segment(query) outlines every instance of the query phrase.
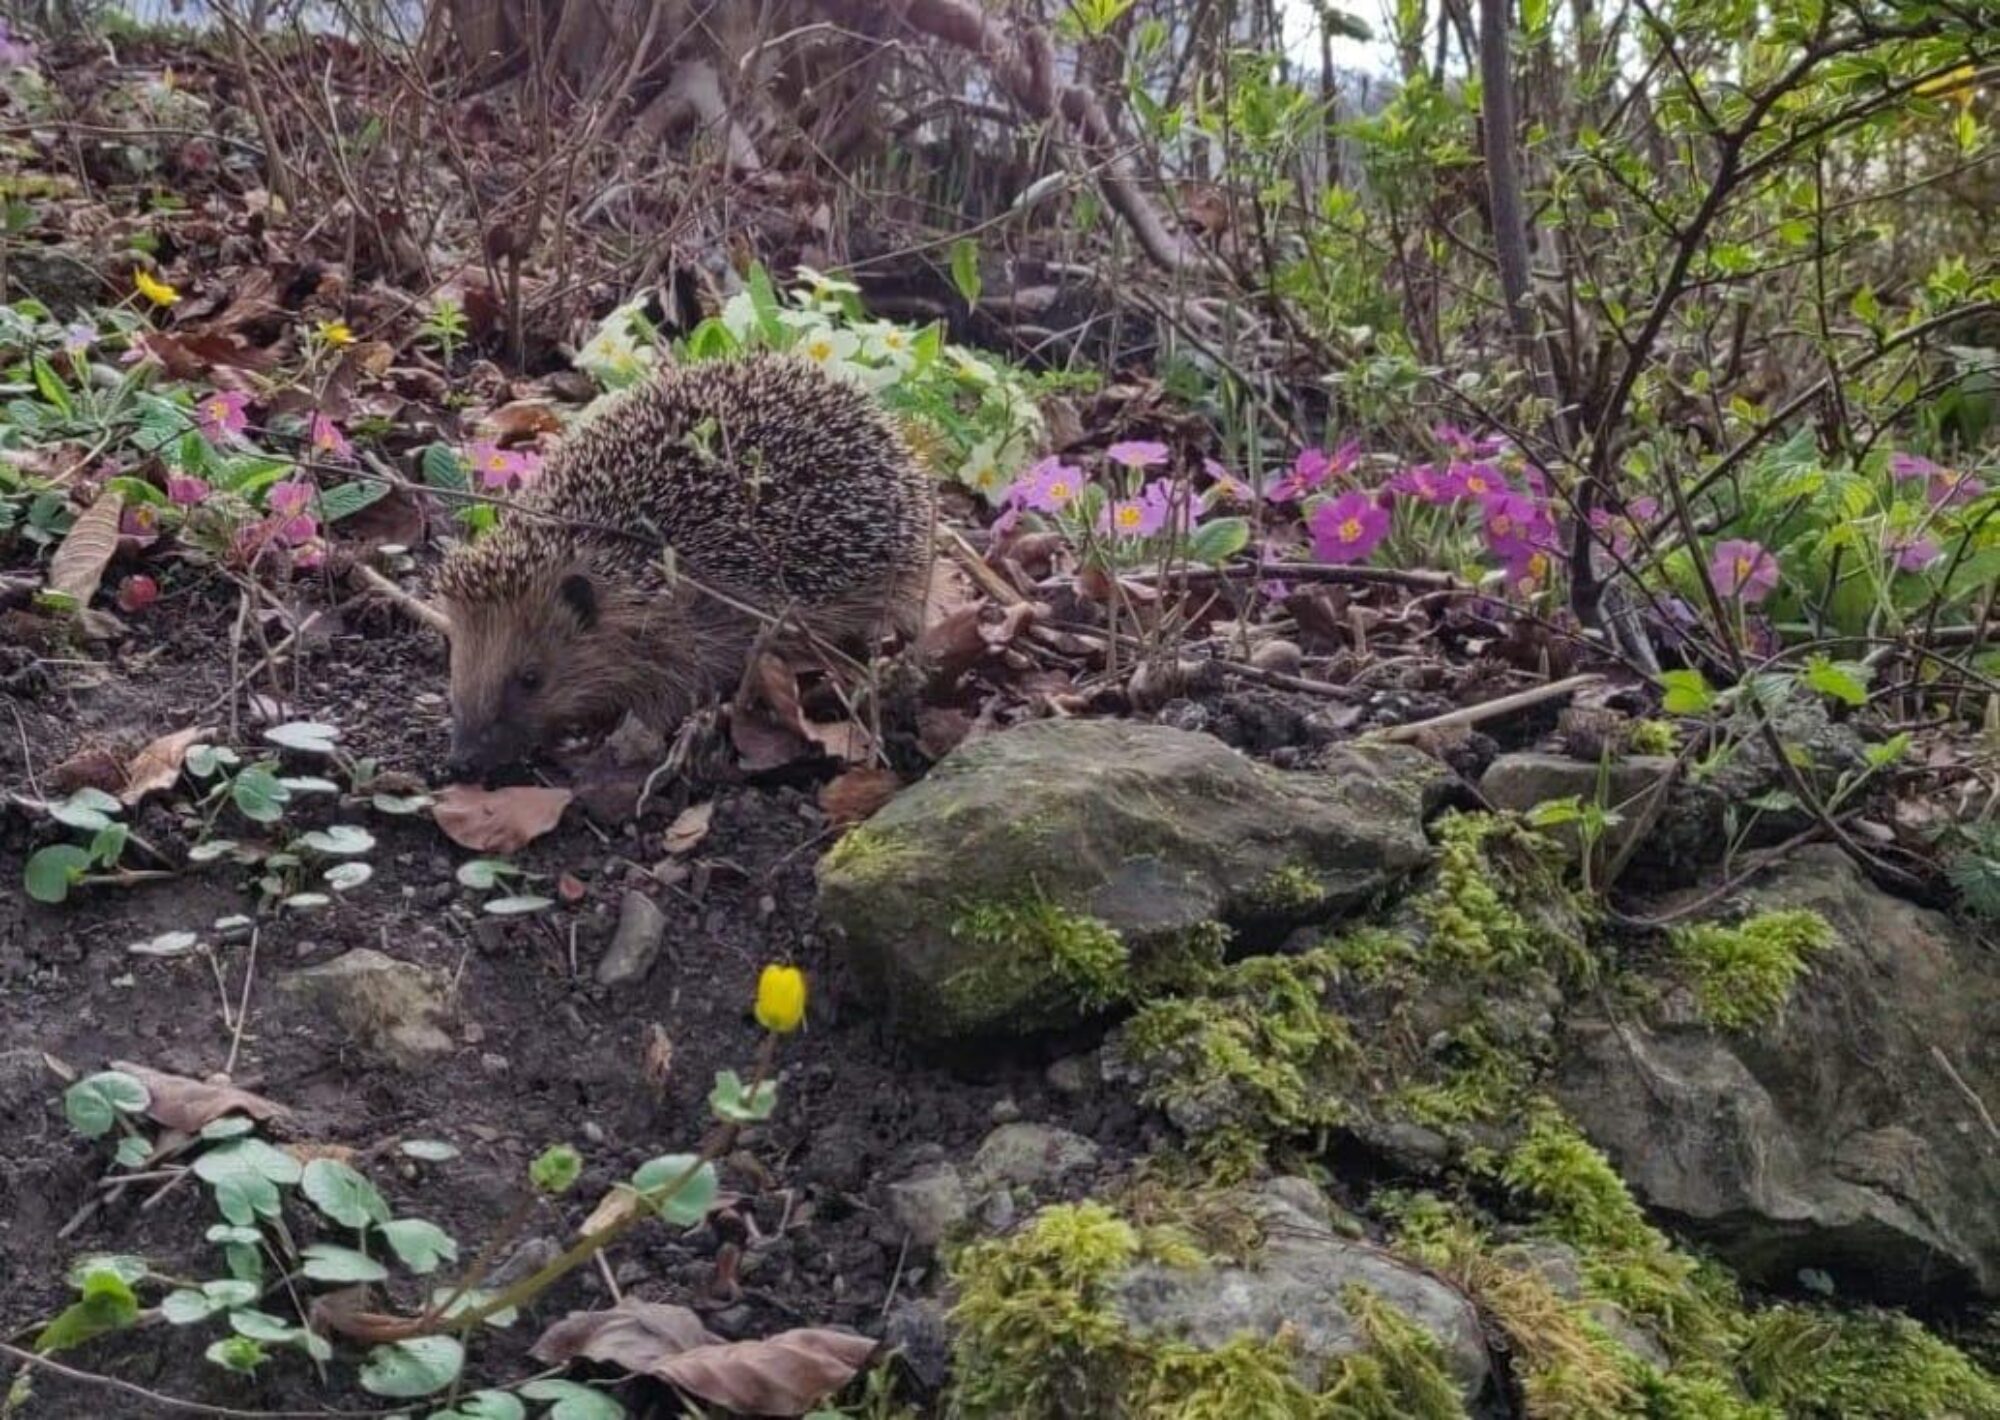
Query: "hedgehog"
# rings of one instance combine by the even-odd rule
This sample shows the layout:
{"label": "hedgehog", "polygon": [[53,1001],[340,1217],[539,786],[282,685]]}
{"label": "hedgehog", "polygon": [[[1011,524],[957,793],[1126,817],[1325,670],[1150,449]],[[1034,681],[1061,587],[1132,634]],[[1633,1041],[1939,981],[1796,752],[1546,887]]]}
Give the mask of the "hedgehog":
{"label": "hedgehog", "polygon": [[680,366],[606,399],[561,440],[539,476],[489,535],[454,549],[440,568],[436,591],[450,642],[451,775],[482,778],[529,755],[562,732],[605,729],[628,713],[666,735],[695,708],[734,689],[761,637],[780,649],[805,637],[861,649],[888,632],[915,633],[927,586],[934,510],[931,482],[889,418],[868,392],[794,356],[759,355]]}

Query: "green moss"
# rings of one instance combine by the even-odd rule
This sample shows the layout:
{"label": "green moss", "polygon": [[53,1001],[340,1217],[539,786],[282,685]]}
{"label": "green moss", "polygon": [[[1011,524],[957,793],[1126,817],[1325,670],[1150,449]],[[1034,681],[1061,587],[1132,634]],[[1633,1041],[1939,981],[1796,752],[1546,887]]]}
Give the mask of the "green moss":
{"label": "green moss", "polygon": [[1215,1350],[1130,1333],[1111,1305],[1110,1286],[1120,1272],[1141,1260],[1185,1261],[1185,1243],[1179,1231],[1135,1227],[1099,1202],[1049,1207],[1013,1238],[974,1244],[954,1257],[956,1352],[951,1413],[979,1420],[1054,1420],[1082,1415],[1171,1420],[1462,1420],[1465,1413],[1436,1341],[1371,1294],[1353,1287],[1342,1298],[1369,1338],[1369,1348],[1328,1366],[1316,1392],[1301,1379],[1293,1346],[1281,1340],[1242,1336]]}
{"label": "green moss", "polygon": [[895,834],[864,824],[850,829],[822,859],[821,872],[840,874],[864,883],[893,877],[921,855],[917,846],[904,841]]}
{"label": "green moss", "polygon": [[1627,744],[1632,754],[1665,756],[1675,754],[1679,747],[1679,732],[1672,722],[1658,719],[1645,719],[1632,722],[1629,727]]}
{"label": "green moss", "polygon": [[2000,1380],[1955,1348],[1901,1315],[1878,1311],[1844,1315],[1782,1305],[1752,1316],[1741,1359],[1753,1393],[1781,1407],[1788,1420],[1901,1420],[1907,1416],[1929,1420],[1992,1420],[2000,1415]]}
{"label": "green moss", "polygon": [[1664,1246],[1664,1239],[1653,1229],[1612,1166],[1553,1106],[1543,1103],[1536,1111],[1525,1134],[1500,1169],[1502,1181],[1540,1207],[1544,1232],[1584,1251],[1595,1249],[1646,1249]]}
{"label": "green moss", "polygon": [[1569,933],[1585,917],[1585,904],[1563,884],[1561,853],[1550,840],[1529,830],[1509,816],[1485,814],[1447,814],[1436,826],[1439,854],[1434,882],[1415,902],[1416,916],[1426,929],[1428,952],[1459,968],[1491,973],[1537,964],[1588,976],[1591,961],[1585,947]]}
{"label": "green moss", "polygon": [[1269,872],[1249,890],[1248,900],[1252,910],[1259,913],[1302,917],[1322,908],[1330,896],[1316,874],[1306,865],[1289,864]]}
{"label": "green moss", "polygon": [[1223,966],[1232,937],[1231,929],[1219,921],[1205,920],[1185,930],[1170,942],[1150,944],[1131,970],[1130,996],[1142,1000],[1164,993],[1198,991],[1210,985]]}
{"label": "green moss", "polygon": [[1324,950],[1295,956],[1251,957],[1220,971],[1201,994],[1155,1000],[1143,1006],[1121,1035],[1120,1052],[1146,1076],[1145,1101],[1164,1110],[1201,1145],[1224,1144],[1226,1153],[1238,1155],[1245,1135],[1257,1138],[1313,1133],[1339,1123],[1347,1113],[1342,1097],[1357,1055],[1343,1018],[1322,1004],[1337,965]]}
{"label": "green moss", "polygon": [[1744,1030],[1776,1020],[1798,979],[1807,969],[1808,957],[1832,945],[1835,933],[1825,919],[1811,910],[1793,909],[1762,913],[1737,924],[1699,923],[1674,929],[1670,937],[1677,961],[1689,974],[1696,997],[1707,1019],[1723,1029]]}
{"label": "green moss", "polygon": [[951,1003],[973,1009],[990,1004],[994,991],[1031,984],[1053,975],[1083,1012],[1094,1011],[1130,995],[1129,953],[1118,933],[1101,920],[1067,911],[1042,896],[1007,904],[985,903],[966,909],[949,927],[950,933],[992,951],[988,968],[960,973],[944,986]]}
{"label": "green moss", "polygon": [[1326,950],[1342,970],[1364,984],[1375,985],[1396,978],[1406,978],[1412,975],[1420,964],[1421,954],[1409,935],[1379,927],[1363,926],[1346,931],[1326,943]]}
{"label": "green moss", "polygon": [[1409,1082],[1388,1093],[1381,1102],[1384,1114],[1442,1130],[1512,1116],[1532,1077],[1534,1062],[1521,1052],[1506,1050],[1493,1043],[1481,1020],[1476,1017],[1450,1033],[1443,1052],[1450,1065],[1438,1078]]}

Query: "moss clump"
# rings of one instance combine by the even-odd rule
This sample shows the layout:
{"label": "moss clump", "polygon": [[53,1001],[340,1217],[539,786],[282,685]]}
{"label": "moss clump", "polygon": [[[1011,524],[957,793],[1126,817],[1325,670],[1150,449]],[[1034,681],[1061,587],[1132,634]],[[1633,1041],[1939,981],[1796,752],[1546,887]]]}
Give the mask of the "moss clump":
{"label": "moss clump", "polygon": [[1700,923],[1673,929],[1670,940],[1677,960],[1690,976],[1695,995],[1707,1020],[1724,1029],[1744,1030],[1776,1020],[1799,977],[1807,970],[1807,958],[1833,944],[1835,932],[1822,916],[1807,909],[1790,909],[1761,913],[1735,925]]}
{"label": "moss clump", "polygon": [[1357,1054],[1344,1019],[1323,1004],[1338,965],[1324,949],[1299,955],[1248,958],[1217,973],[1200,994],[1154,1000],[1144,1005],[1122,1033],[1118,1051],[1144,1077],[1143,1099],[1163,1110],[1201,1146],[1229,1145],[1225,1152],[1236,1156],[1246,1137],[1268,1138],[1315,1133],[1340,1122],[1346,1115],[1342,1095]]}
{"label": "moss clump", "polygon": [[1630,1250],[1665,1246],[1665,1240],[1650,1224],[1605,1156],[1593,1146],[1553,1106],[1544,1103],[1536,1110],[1527,1130],[1501,1167],[1501,1181],[1541,1207],[1545,1232],[1582,1250]]}
{"label": "moss clump", "polygon": [[1368,1334],[1371,1347],[1328,1366],[1315,1392],[1299,1376],[1294,1348],[1285,1341],[1244,1336],[1214,1350],[1132,1334],[1111,1305],[1111,1285],[1122,1271],[1145,1258],[1174,1265],[1196,1262],[1179,1232],[1136,1228],[1100,1202],[1047,1207],[1015,1237],[968,1246],[952,1262],[959,1293],[952,1413],[978,1420],[1064,1420],[1078,1416],[1165,1420],[1458,1420],[1466,1414],[1434,1340],[1361,1288],[1342,1298]]}
{"label": "moss clump", "polygon": [[1101,920],[1068,911],[1040,895],[1019,902],[979,904],[965,910],[949,927],[951,933],[995,952],[990,969],[968,971],[946,983],[948,993],[970,1005],[991,1000],[990,992],[1007,984],[1030,985],[1051,975],[1085,1013],[1124,999],[1131,991],[1128,950],[1117,932]]}
{"label": "moss clump", "polygon": [[1930,1420],[1992,1420],[2000,1415],[2000,1381],[1957,1349],[1903,1316],[1885,1311],[1840,1315],[1781,1305],[1751,1316],[1741,1361],[1754,1393],[1781,1407],[1788,1420],[1901,1420],[1909,1416]]}
{"label": "moss clump", "polygon": [[1507,816],[1487,814],[1447,814],[1436,827],[1439,853],[1434,883],[1416,902],[1416,914],[1428,933],[1429,952],[1460,968],[1484,972],[1503,971],[1532,965],[1565,966],[1574,974],[1588,975],[1591,963],[1584,943],[1564,930],[1565,925],[1573,928],[1586,916],[1583,902],[1562,884],[1562,855],[1552,842]]}
{"label": "moss clump", "polygon": [[1328,898],[1328,891],[1309,867],[1299,864],[1289,864],[1272,871],[1251,887],[1247,896],[1251,909],[1257,913],[1298,917],[1312,913],[1324,906]]}
{"label": "moss clump", "polygon": [[1627,743],[1632,754],[1663,756],[1675,754],[1679,747],[1679,732],[1672,722],[1658,719],[1645,719],[1632,722],[1629,728]]}

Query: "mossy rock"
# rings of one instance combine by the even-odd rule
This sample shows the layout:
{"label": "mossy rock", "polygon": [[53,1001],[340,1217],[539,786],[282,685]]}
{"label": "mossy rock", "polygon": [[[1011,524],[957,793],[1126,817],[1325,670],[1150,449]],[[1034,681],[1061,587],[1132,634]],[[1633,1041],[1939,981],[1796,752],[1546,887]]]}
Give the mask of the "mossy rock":
{"label": "mossy rock", "polygon": [[1284,773],[1256,763],[1209,737],[1160,726],[1106,721],[1046,721],[970,741],[835,848],[819,867],[825,921],[844,932],[856,967],[909,1035],[933,1042],[1070,1028],[1140,987],[1215,961],[1224,939],[1273,943],[1298,925],[1332,920],[1390,888],[1430,859],[1422,818],[1443,771],[1423,752],[1399,746],[1345,749],[1313,772]]}

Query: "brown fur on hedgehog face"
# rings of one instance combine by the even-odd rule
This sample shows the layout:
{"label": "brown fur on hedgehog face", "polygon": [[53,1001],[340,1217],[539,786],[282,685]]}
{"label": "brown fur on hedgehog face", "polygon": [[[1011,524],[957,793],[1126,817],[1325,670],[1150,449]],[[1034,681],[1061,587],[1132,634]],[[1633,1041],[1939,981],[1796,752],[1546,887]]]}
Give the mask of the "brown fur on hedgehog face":
{"label": "brown fur on hedgehog face", "polygon": [[683,709],[689,697],[688,670],[662,655],[675,638],[661,599],[636,597],[614,581],[583,567],[572,567],[535,578],[517,594],[493,600],[443,602],[449,622],[452,741],[449,768],[454,778],[478,778],[523,759],[564,731],[607,727],[628,710],[654,721]]}

